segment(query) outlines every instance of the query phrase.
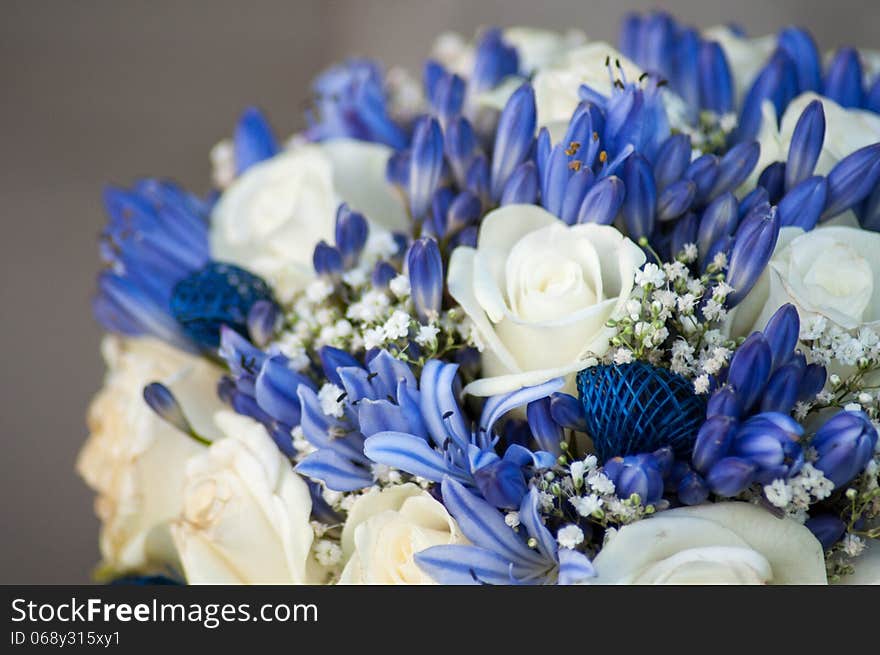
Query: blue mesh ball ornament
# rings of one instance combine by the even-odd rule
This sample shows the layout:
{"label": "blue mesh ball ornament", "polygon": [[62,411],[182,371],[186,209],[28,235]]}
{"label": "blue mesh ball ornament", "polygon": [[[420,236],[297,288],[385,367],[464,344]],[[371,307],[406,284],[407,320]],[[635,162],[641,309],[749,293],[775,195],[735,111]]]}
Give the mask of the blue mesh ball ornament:
{"label": "blue mesh ball ornament", "polygon": [[234,265],[220,262],[209,262],[206,266],[180,281],[174,287],[170,304],[171,313],[181,326],[188,337],[205,350],[214,350],[219,346],[221,325],[225,325],[247,337],[247,315],[254,303],[260,300],[275,302],[271,289],[267,283],[256,275]]}
{"label": "blue mesh ball ornament", "polygon": [[706,399],[693,393],[692,383],[681,376],[670,371],[644,362],[634,362],[622,365],[600,365],[580,371],[577,379],[580,399],[585,411],[588,433],[592,438],[597,455],[603,463],[614,457],[652,452],[664,446],[670,446],[678,456],[685,458],[690,456],[697,432],[705,420]]}

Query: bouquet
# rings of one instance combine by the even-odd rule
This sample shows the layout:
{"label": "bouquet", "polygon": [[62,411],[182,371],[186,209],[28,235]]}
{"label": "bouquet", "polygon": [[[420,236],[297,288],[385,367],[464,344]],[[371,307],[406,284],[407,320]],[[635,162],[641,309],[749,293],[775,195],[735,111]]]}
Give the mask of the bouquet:
{"label": "bouquet", "polygon": [[473,42],[452,33],[439,38],[419,77],[355,58],[318,75],[303,131],[281,142],[260,110],[251,107],[211,153],[214,190],[204,198],[158,178],[108,190],[94,313],[105,330],[106,382],[88,411],[89,436],[77,468],[97,494],[103,579],[136,577],[189,583],[446,584],[880,583],[880,102],[880,54],[845,47],[823,56],[808,32],[794,27],[754,39],[734,27],[695,30],[660,12],[626,18],[616,47],[581,35],[520,28],[483,30]]}

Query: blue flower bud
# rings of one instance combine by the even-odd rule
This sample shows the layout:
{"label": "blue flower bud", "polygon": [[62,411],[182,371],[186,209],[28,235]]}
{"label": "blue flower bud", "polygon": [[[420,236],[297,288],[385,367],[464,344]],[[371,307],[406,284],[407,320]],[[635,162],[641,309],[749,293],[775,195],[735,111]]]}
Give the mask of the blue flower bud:
{"label": "blue flower bud", "polygon": [[769,345],[763,334],[755,332],[750,335],[735,352],[729,366],[727,381],[737,393],[741,404],[742,412],[748,413],[762,393],[770,375],[772,360],[772,353]]}
{"label": "blue flower bud", "polygon": [[684,249],[685,245],[694,243],[697,237],[698,221],[696,214],[689,212],[676,222],[669,238],[669,256],[674,257],[681,253]]}
{"label": "blue flower bud", "polygon": [[408,187],[411,157],[410,151],[398,151],[392,153],[389,157],[386,166],[386,180],[391,184],[404,190]]}
{"label": "blue flower bud", "polygon": [[871,459],[879,436],[865,412],[844,410],[839,412],[826,422],[817,432],[811,444],[819,454],[814,466],[819,469],[838,487],[846,484],[860,473]]}
{"label": "blue flower bud", "polygon": [[797,90],[797,73],[790,57],[782,50],[777,50],[772,56],[770,60],[758,74],[746,95],[741,111],[737,129],[735,133],[735,141],[741,142],[755,139],[762,121],[762,105],[765,100],[771,100],[774,104],[779,115],[782,109],[786,106]]}
{"label": "blue flower bud", "polygon": [[880,143],[876,143],[857,150],[838,162],[827,175],[828,187],[828,196],[826,206],[822,216],[823,221],[839,214],[848,209],[868,196],[880,179]]}
{"label": "blue flower bud", "polygon": [[[435,68],[430,67],[430,71],[426,68],[425,82],[426,86],[426,95],[433,111],[444,125],[461,112],[465,94],[465,82],[460,76],[441,70],[439,77]],[[432,86],[427,86],[430,81]]]}
{"label": "blue flower bud", "polygon": [[823,365],[816,364],[808,364],[802,375],[798,391],[798,400],[804,402],[813,400],[818,393],[823,389],[826,381],[827,373]]}
{"label": "blue flower bud", "polygon": [[343,258],[338,248],[331,246],[322,240],[316,245],[313,256],[313,265],[314,269],[318,275],[327,276],[335,276],[341,274],[343,270]]}
{"label": "blue flower bud", "polygon": [[741,408],[739,399],[735,391],[730,387],[725,385],[714,392],[709,399],[707,405],[707,417],[710,418],[715,416],[737,418],[741,415]]}
{"label": "blue flower bud", "polygon": [[398,274],[396,269],[390,263],[383,261],[379,261],[375,266],[371,275],[371,282],[373,286],[379,289],[387,288],[390,283]]}
{"label": "blue flower bud", "polygon": [[468,169],[478,149],[477,139],[471,124],[466,118],[459,116],[447,123],[445,130],[445,139],[444,144],[445,154],[449,162],[454,176],[459,186],[465,186]]}
{"label": "blue flower bud", "polygon": [[798,88],[800,93],[811,91],[820,91],[822,82],[821,77],[821,59],[814,40],[808,31],[794,27],[787,27],[780,31],[778,38],[778,46],[786,52],[794,63],[797,71]]}
{"label": "blue flower bud", "polygon": [[343,203],[339,207],[337,211],[335,229],[335,243],[342,256],[344,268],[349,269],[355,265],[367,241],[369,230],[365,217],[360,213],[351,211],[347,205]]}
{"label": "blue flower bud", "polygon": [[818,222],[827,202],[828,186],[826,178],[819,176],[814,176],[803,180],[786,193],[778,203],[778,211],[781,227],[799,227],[806,231],[812,230]]}
{"label": "blue flower bud", "polygon": [[706,475],[706,483],[710,490],[720,496],[729,497],[736,496],[750,486],[754,480],[756,465],[745,459],[737,457],[726,457],[717,462]]}
{"label": "blue flower bud", "polygon": [[790,451],[789,445],[797,443],[803,431],[799,424],[788,416],[780,413],[768,412],[754,416],[742,424],[736,435],[732,451],[734,455],[744,458],[755,464],[758,469],[768,469],[776,471],[777,467],[793,463],[785,461]]}
{"label": "blue flower bud", "polygon": [[706,474],[720,460],[728,455],[738,426],[737,420],[733,417],[722,415],[713,415],[700,427],[694,446],[692,458],[692,464],[697,471]]}
{"label": "blue flower bud", "polygon": [[158,382],[153,382],[143,388],[143,397],[147,405],[161,418],[179,430],[187,434],[192,434],[193,430],[178,401],[168,387]]}
{"label": "blue flower bud", "polygon": [[684,134],[675,134],[667,138],[660,147],[655,161],[654,172],[654,178],[658,191],[662,191],[672,184],[681,179],[685,171],[690,164],[692,149],[690,137]]}
{"label": "blue flower bud", "polygon": [[501,113],[498,123],[492,159],[491,178],[491,196],[497,202],[501,197],[505,185],[516,167],[525,160],[532,147],[536,126],[536,115],[535,94],[530,84],[526,83],[519,87],[510,97]]}
{"label": "blue flower bud", "polygon": [[310,388],[313,386],[307,377],[294,371],[289,367],[287,358],[278,355],[265,359],[256,380],[254,397],[260,408],[275,420],[283,423],[290,428],[299,424],[301,412],[297,389],[302,384]]}
{"label": "blue flower bud", "polygon": [[735,232],[738,221],[738,207],[736,198],[731,192],[726,192],[714,199],[704,211],[699,223],[697,241],[698,251],[704,260],[711,261],[708,253],[712,245],[722,238],[731,235]]}
{"label": "blue flower bud", "polygon": [[787,363],[791,358],[799,340],[800,320],[797,310],[792,304],[788,303],[778,309],[771,317],[764,328],[763,333],[771,352],[772,362],[771,370],[774,370]]}
{"label": "blue flower bud", "polygon": [[875,79],[873,84],[868,92],[865,102],[865,108],[876,113],[880,113],[880,74]]}
{"label": "blue flower bud", "polygon": [[623,184],[626,192],[622,208],[623,218],[629,237],[635,240],[653,235],[655,227],[655,219],[657,204],[657,192],[651,165],[645,158],[638,154],[633,154],[626,161],[623,172]]}
{"label": "blue flower bud", "polygon": [[538,177],[536,165],[531,161],[525,161],[516,168],[508,179],[501,196],[500,205],[513,204],[534,204],[537,199],[538,191]]}
{"label": "blue flower bud", "polygon": [[677,496],[684,505],[697,505],[707,501],[709,494],[709,489],[703,478],[697,472],[691,471],[682,477],[676,489]]}
{"label": "blue flower bud", "polygon": [[413,217],[417,219],[423,218],[430,207],[432,197],[438,186],[441,177],[443,162],[443,135],[439,124],[435,118],[429,117],[420,121],[414,130],[408,178],[408,192],[410,203],[410,210]]}
{"label": "blue flower bud", "polygon": [[341,368],[362,368],[361,363],[346,351],[334,347],[324,346],[318,350],[318,355],[320,359],[325,377],[333,384],[341,388],[344,386],[338,371]]}
{"label": "blue flower bud", "polygon": [[476,485],[485,500],[495,507],[509,509],[518,508],[528,489],[521,466],[509,459],[498,459],[474,471],[473,476]]}
{"label": "blue flower bud", "polygon": [[786,164],[783,162],[773,162],[764,169],[760,175],[758,181],[758,185],[766,190],[768,194],[768,199],[771,204],[777,204],[782,197],[785,191],[785,174]]}
{"label": "blue flower bud", "polygon": [[785,189],[791,189],[798,183],[812,175],[822,150],[825,134],[825,118],[823,106],[821,100],[812,100],[800,115],[794,130],[789,147],[785,176]]}
{"label": "blue flower bud", "polygon": [[423,324],[438,318],[442,305],[444,282],[444,272],[442,258],[437,242],[433,238],[424,237],[412,243],[407,256],[407,264],[411,287],[411,295],[419,319]]}
{"label": "blue flower bud", "polygon": [[755,167],[760,156],[760,145],[755,141],[736,144],[724,154],[719,163],[718,173],[713,186],[708,194],[707,198],[714,198],[723,193],[735,191],[749,176]]}
{"label": "blue flower bud", "polygon": [[582,404],[579,399],[571,395],[563,393],[553,393],[551,397],[550,411],[554,421],[565,428],[584,433],[588,432]]}
{"label": "blue flower bud", "polygon": [[758,186],[747,194],[739,203],[738,215],[741,219],[747,215],[757,207],[765,205],[769,208],[769,195],[766,189],[762,186]]}
{"label": "blue flower bud", "polygon": [[725,114],[732,111],[734,105],[733,98],[733,84],[731,72],[723,50],[717,42],[711,41],[706,41],[701,44],[698,56],[700,103],[701,109],[712,111],[718,114]]}
{"label": "blue flower bud", "polygon": [[502,31],[496,27],[485,31],[476,46],[473,69],[469,82],[470,89],[476,92],[493,88],[506,77],[517,74],[519,70],[519,57],[517,49],[504,41]]}
{"label": "blue flower bud", "polygon": [[825,78],[824,95],[846,108],[860,108],[863,103],[863,89],[862,85],[863,73],[858,51],[850,47],[838,49],[829,65]]}
{"label": "blue flower bud", "polygon": [[693,181],[697,187],[696,191],[695,202],[700,205],[706,201],[709,193],[715,183],[719,173],[719,160],[715,155],[709,154],[705,154],[694,160],[685,172],[685,178]]}
{"label": "blue flower bud", "polygon": [[551,411],[551,400],[549,396],[532,402],[527,405],[527,415],[528,425],[534,438],[540,449],[557,455],[561,454],[560,444],[565,440],[564,428],[554,420]]}
{"label": "blue flower bud", "polygon": [[239,175],[251,166],[264,160],[273,157],[278,151],[278,144],[272,129],[262,112],[257,107],[250,107],[243,112],[236,126],[233,139],[234,143],[234,156],[236,175]]}
{"label": "blue flower bud", "polygon": [[614,483],[616,495],[621,498],[628,498],[633,494],[637,494],[643,504],[648,505],[657,503],[661,500],[664,487],[663,477],[657,463],[651,459],[650,454],[646,457],[636,455],[624,457],[615,457],[606,462],[603,467],[603,472]]}
{"label": "blue flower bud", "polygon": [[266,300],[259,300],[252,305],[248,313],[247,322],[248,333],[252,341],[259,347],[263,347],[269,343],[281,325],[283,317],[280,308],[274,302]]}
{"label": "blue flower bud", "polygon": [[593,223],[603,225],[610,225],[614,220],[619,212],[624,200],[625,190],[623,182],[617,176],[609,176],[598,181],[585,195],[578,211],[577,218],[577,223]]}
{"label": "blue flower bud", "polygon": [[568,158],[562,145],[557,145],[552,148],[543,166],[539,169],[541,173],[541,202],[547,211],[557,216],[561,216],[563,204],[571,174]]}
{"label": "blue flower bud", "polygon": [[486,157],[482,154],[477,154],[472,160],[466,174],[466,179],[465,188],[479,198],[485,207],[490,204],[489,185],[489,169]]}
{"label": "blue flower bud", "polygon": [[820,543],[824,550],[828,550],[841,539],[846,530],[846,525],[838,516],[831,514],[821,514],[816,516],[811,517],[805,522],[805,526],[809,529]]}
{"label": "blue flower bud", "polygon": [[780,228],[777,212],[772,210],[763,216],[757,215],[750,221],[748,216],[742,223],[737,231],[735,242],[731,251],[727,275],[727,281],[734,290],[728,297],[727,304],[732,307],[739,303],[749,292],[762,273],[774,251]]}
{"label": "blue flower bud", "polygon": [[680,216],[689,209],[696,196],[697,190],[697,186],[692,180],[680,180],[667,187],[659,196],[657,207],[657,216],[659,221],[668,221],[676,218]]}

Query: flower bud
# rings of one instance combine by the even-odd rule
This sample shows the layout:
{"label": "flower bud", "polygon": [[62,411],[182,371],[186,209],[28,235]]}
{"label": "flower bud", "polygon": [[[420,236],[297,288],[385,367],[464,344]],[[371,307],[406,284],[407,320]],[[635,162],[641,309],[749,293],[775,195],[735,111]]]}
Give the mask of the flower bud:
{"label": "flower bud", "polygon": [[412,244],[407,255],[408,272],[411,286],[411,294],[420,322],[426,323],[437,318],[442,306],[444,283],[444,274],[442,258],[436,241],[432,238],[424,237]]}
{"label": "flower bud", "polygon": [[867,415],[860,411],[843,411],[839,412],[826,422],[817,432],[811,444],[817,450],[818,457],[814,465],[819,469],[838,487],[847,483],[859,474],[872,458],[878,439],[877,432]]}

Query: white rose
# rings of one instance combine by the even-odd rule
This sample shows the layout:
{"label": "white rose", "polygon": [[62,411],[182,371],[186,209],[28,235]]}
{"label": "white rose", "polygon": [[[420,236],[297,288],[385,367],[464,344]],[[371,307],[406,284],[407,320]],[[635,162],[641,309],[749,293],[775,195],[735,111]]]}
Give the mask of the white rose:
{"label": "white rose", "polygon": [[817,315],[823,316],[848,331],[865,325],[880,330],[880,234],[852,227],[835,225],[819,227],[809,232],[792,227],[782,229],[774,252],[767,267],[751,291],[733,313],[731,331],[735,335],[744,335],[763,327],[776,310],[784,304],[791,303],[797,308],[802,322]]}
{"label": "white rose", "polygon": [[762,508],[744,502],[724,502],[669,510],[621,528],[592,561],[597,573],[596,584],[827,584],[823,551],[820,544],[806,527],[790,519],[778,519]]}
{"label": "white rose", "polygon": [[488,214],[482,224],[476,248],[460,247],[453,252],[449,267],[448,290],[473,322],[482,346],[483,379],[470,383],[468,392],[480,396],[498,394],[571,374],[569,389],[573,389],[573,373],[592,364],[607,351],[612,330],[606,326],[607,320],[620,311],[633,289],[635,273],[646,260],[642,250],[613,227],[590,224],[569,226],[541,208],[529,205],[507,205]]}
{"label": "white rose", "polygon": [[729,65],[734,84],[735,105],[739,107],[761,68],[765,65],[776,47],[777,39],[775,35],[769,35],[755,38],[741,37],[726,26],[715,26],[704,31],[703,35],[706,39],[717,42],[721,46]]}
{"label": "white rose", "polygon": [[347,202],[353,209],[363,212],[373,227],[405,231],[408,221],[402,201],[385,178],[386,164],[391,151],[386,146],[347,139],[337,139],[319,144],[300,144],[248,169],[225,190],[213,211],[210,234],[211,253],[215,259],[240,265],[264,277],[271,284],[282,301],[289,301],[294,293],[304,288],[313,276],[312,259],[315,246],[321,239],[333,243],[336,212],[340,202]]}
{"label": "white rose", "polygon": [[216,441],[200,455],[190,459],[187,465],[183,509],[180,519],[172,526],[172,532],[188,583],[195,584],[296,584],[317,582],[310,553],[314,535],[310,522],[312,502],[306,482],[293,470],[290,462],[279,450],[262,425],[247,417],[223,409],[215,414],[215,422],[226,437]]}
{"label": "white rose", "polygon": [[415,554],[432,546],[467,543],[456,523],[440,502],[414,484],[406,484],[380,490],[375,488],[358,498],[349,513],[342,535],[343,556],[348,558],[340,579],[340,584],[434,584],[433,579],[420,569],[414,560]]}
{"label": "white rose", "polygon": [[815,175],[825,175],[844,157],[863,147],[880,141],[880,116],[872,112],[858,109],[846,109],[829,99],[810,92],[800,95],[789,103],[779,124],[773,104],[766,100],[762,106],[762,122],[757,136],[761,149],[759,160],[750,177],[742,188],[753,189],[760,174],[768,165],[774,162],[787,160],[792,137],[797,123],[804,109],[814,100],[822,101],[825,118],[825,136],[821,153],[815,168]]}
{"label": "white rose", "polygon": [[143,400],[143,387],[158,380],[172,389],[195,430],[204,435],[210,435],[210,417],[221,405],[215,389],[222,371],[206,360],[192,356],[153,339],[127,339],[107,335],[101,344],[108,371],[103,389],[94,398],[88,412],[89,437],[77,459],[77,471],[97,493],[95,508],[101,521],[100,548],[105,565],[116,572],[157,569],[178,564],[167,525],[180,513],[185,463],[190,456],[203,451],[204,447],[157,416]]}

